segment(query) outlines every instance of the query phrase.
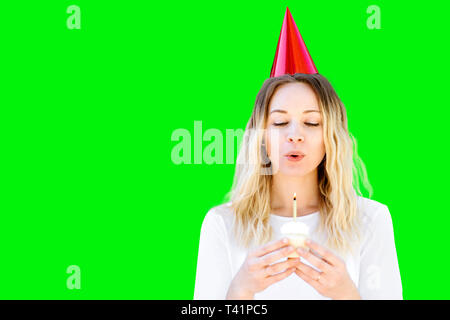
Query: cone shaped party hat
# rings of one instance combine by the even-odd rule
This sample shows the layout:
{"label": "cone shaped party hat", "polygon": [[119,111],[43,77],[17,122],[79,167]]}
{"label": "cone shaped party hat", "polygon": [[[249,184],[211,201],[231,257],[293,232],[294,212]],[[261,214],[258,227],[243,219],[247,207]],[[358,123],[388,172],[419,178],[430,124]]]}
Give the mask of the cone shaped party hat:
{"label": "cone shaped party hat", "polygon": [[282,26],[272,67],[270,77],[275,77],[287,74],[301,73],[314,74],[318,73],[314,63],[302,38],[293,18],[288,8],[287,7]]}

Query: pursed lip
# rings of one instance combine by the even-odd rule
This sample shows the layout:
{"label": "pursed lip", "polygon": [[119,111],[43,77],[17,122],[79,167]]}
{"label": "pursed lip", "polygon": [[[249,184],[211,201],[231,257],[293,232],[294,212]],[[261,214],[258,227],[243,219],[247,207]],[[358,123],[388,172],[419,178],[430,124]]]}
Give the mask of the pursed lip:
{"label": "pursed lip", "polygon": [[304,157],[306,155],[300,151],[291,151],[287,153],[283,156],[292,156],[292,155],[296,156],[300,156]]}

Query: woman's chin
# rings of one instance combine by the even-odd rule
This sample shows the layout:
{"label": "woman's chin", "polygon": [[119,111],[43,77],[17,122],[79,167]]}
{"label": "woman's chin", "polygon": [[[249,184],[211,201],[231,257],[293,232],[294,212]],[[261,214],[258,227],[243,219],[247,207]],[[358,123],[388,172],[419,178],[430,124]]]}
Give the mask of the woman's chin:
{"label": "woman's chin", "polygon": [[[310,168],[309,164],[303,161],[298,161],[298,162],[286,160],[281,160],[278,164],[278,165],[273,166],[273,170],[272,172],[275,176],[275,174],[280,174],[285,176],[296,177],[301,177],[306,175],[312,171],[313,169]],[[275,163],[273,162],[272,162],[272,166]]]}
{"label": "woman's chin", "polygon": [[280,172],[285,173],[283,174],[297,175],[301,175],[306,173],[305,169],[305,165],[303,161],[292,161],[286,160],[281,162],[279,168]]}
{"label": "woman's chin", "polygon": [[286,176],[296,177],[300,177],[305,175],[306,173],[304,169],[304,168],[295,167],[289,166],[281,166],[279,169],[279,173]]}

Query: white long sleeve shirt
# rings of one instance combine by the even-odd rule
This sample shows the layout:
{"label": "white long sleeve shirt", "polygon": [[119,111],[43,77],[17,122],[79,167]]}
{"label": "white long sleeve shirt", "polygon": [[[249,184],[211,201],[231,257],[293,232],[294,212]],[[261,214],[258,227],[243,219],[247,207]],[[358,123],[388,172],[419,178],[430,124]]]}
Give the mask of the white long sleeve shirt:
{"label": "white long sleeve shirt", "polygon": [[[340,257],[345,261],[348,273],[358,289],[362,299],[403,299],[401,278],[398,264],[391,216],[387,206],[374,200],[358,196],[358,207],[362,208],[364,225],[363,230],[363,239],[355,253]],[[205,300],[205,299],[224,300],[231,282],[243,263],[248,253],[254,246],[247,249],[237,243],[233,236],[233,212],[229,202],[209,209],[203,221],[200,236],[194,295],[194,299]],[[329,300],[330,298],[321,295],[310,285],[294,273],[284,279],[255,294],[254,299],[282,300]],[[293,218],[271,214],[270,221],[274,231],[271,241],[275,239],[281,239],[280,226]],[[314,231],[319,222],[319,211],[296,218],[307,225]],[[310,232],[310,238],[325,246],[326,242],[324,237],[315,232]],[[306,259],[300,258],[306,264],[312,266]]]}

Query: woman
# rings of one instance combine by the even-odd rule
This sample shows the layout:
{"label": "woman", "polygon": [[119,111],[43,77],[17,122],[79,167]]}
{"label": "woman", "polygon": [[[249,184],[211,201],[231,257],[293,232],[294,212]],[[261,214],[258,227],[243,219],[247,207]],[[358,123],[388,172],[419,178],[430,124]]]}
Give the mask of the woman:
{"label": "woman", "polygon": [[[294,73],[274,76],[266,80],[257,96],[254,109],[246,128],[236,167],[236,171],[229,201],[209,210],[202,224],[197,265],[194,299],[402,299],[402,286],[396,252],[391,216],[387,206],[356,194],[353,184],[360,195],[358,175],[353,159],[357,160],[356,143],[349,135],[345,108],[327,79],[318,73]],[[311,230],[308,250],[297,250],[284,240],[280,232],[281,225],[292,219],[292,196],[298,194],[297,220],[307,224]],[[286,258],[295,250],[301,258]],[[362,181],[368,183],[362,165]]]}

